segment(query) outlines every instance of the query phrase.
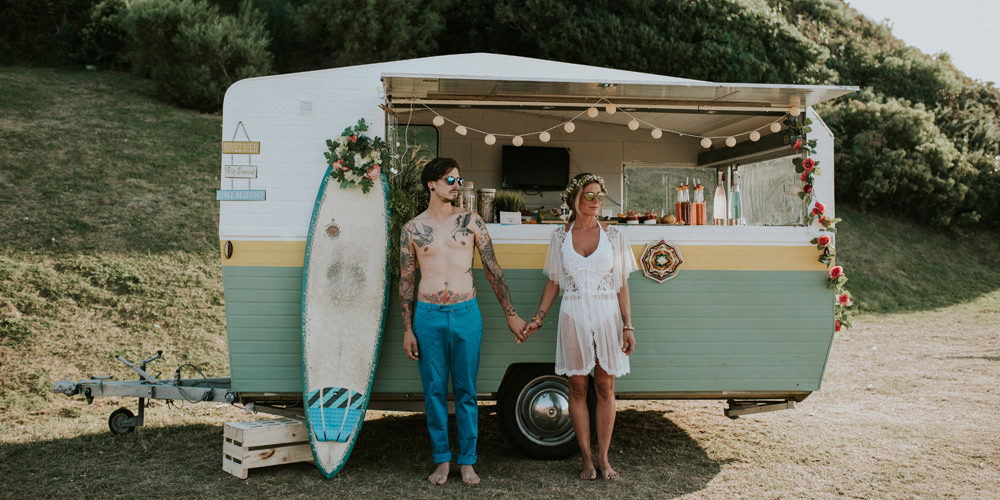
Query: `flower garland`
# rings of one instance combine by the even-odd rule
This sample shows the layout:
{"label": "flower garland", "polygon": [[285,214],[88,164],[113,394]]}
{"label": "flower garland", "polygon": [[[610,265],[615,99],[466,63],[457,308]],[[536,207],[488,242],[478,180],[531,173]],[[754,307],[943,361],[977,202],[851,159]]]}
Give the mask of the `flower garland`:
{"label": "flower garland", "polygon": [[373,139],[364,134],[369,128],[362,117],[354,127],[347,127],[337,139],[325,141],[330,151],[324,153],[328,164],[331,168],[331,177],[339,182],[342,189],[357,186],[361,186],[363,193],[367,194],[381,174],[381,155],[385,145],[383,140],[377,136]]}
{"label": "flower garland", "polygon": [[578,187],[594,182],[600,183],[601,192],[607,193],[604,181],[602,177],[592,174],[588,174],[588,175],[578,178],[573,179],[561,195],[562,202],[563,207],[569,209],[568,204],[568,199],[571,192]]}
{"label": "flower garland", "polygon": [[[833,233],[837,232],[836,225],[842,219],[828,217],[825,213],[826,208],[824,204],[815,200],[814,185],[815,178],[822,173],[818,162],[810,156],[816,153],[815,147],[817,143],[815,139],[808,139],[808,133],[812,131],[809,125],[813,122],[808,118],[798,120],[789,118],[785,123],[789,131],[790,137],[793,141],[792,148],[799,152],[799,156],[793,158],[793,165],[803,184],[802,190],[797,194],[807,207],[811,207],[806,216],[807,227],[817,221],[821,226],[821,230]],[[853,297],[844,286],[848,279],[844,273],[842,266],[831,266],[837,251],[832,244],[832,236],[822,235],[810,241],[822,252],[818,260],[826,265],[829,270],[828,287],[835,292],[835,331],[839,331],[843,328],[851,328],[850,310],[853,306]]]}

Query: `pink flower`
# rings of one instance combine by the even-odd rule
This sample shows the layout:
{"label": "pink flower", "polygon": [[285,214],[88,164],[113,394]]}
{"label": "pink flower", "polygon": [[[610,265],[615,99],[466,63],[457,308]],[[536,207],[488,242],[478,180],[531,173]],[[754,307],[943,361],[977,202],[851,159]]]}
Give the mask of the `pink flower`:
{"label": "pink flower", "polygon": [[825,213],[825,206],[820,202],[816,202],[812,211],[813,215],[821,215]]}
{"label": "pink flower", "polygon": [[831,237],[827,235],[823,235],[818,237],[818,245],[822,247],[826,247],[830,242],[831,241]]}
{"label": "pink flower", "polygon": [[796,150],[800,148],[802,143],[801,139],[797,139],[793,145],[793,149],[797,149]]}
{"label": "pink flower", "polygon": [[811,184],[805,184],[803,188],[803,191],[807,194],[811,193],[813,190],[813,185]]}
{"label": "pink flower", "polygon": [[836,279],[843,275],[843,271],[842,266],[834,266],[834,267],[830,269],[830,278],[832,279]]}
{"label": "pink flower", "polygon": [[841,323],[839,320],[835,320],[835,331],[837,332],[841,331]]}
{"label": "pink flower", "polygon": [[352,135],[348,137],[349,142],[354,143],[357,141],[357,136],[356,134],[352,134]]}
{"label": "pink flower", "polygon": [[815,164],[814,160],[810,158],[807,158],[803,160],[803,168],[804,168],[806,172],[810,172],[814,169],[815,165]]}
{"label": "pink flower", "polygon": [[380,165],[375,165],[369,169],[364,175],[364,177],[373,180],[379,176],[380,172]]}
{"label": "pink flower", "polygon": [[837,301],[839,305],[844,306],[850,306],[852,303],[850,296],[846,292],[837,297]]}

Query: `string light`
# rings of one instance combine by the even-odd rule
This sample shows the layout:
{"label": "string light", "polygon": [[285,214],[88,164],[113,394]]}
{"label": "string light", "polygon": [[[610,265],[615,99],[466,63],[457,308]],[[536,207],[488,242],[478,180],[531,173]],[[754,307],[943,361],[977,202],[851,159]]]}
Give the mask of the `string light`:
{"label": "string light", "polygon": [[[573,133],[576,128],[575,121],[581,118],[585,113],[588,117],[595,118],[600,114],[596,106],[603,102],[606,103],[605,110],[609,115],[618,112],[618,107],[605,98],[600,98],[596,103],[566,121],[543,130],[534,132],[517,134],[498,134],[473,128],[469,128],[445,117],[425,104],[421,105],[435,115],[432,119],[432,123],[439,127],[450,121],[456,124],[455,133],[465,136],[470,130],[484,135],[484,142],[488,145],[495,144],[498,136],[509,137],[515,146],[522,146],[526,137],[537,135],[539,140],[544,143],[549,142],[552,137],[550,131],[561,126],[565,133]],[[733,135],[721,136],[705,136],[673,130],[665,130],[635,116],[628,111],[623,111],[630,119],[627,123],[628,128],[633,131],[645,126],[650,128],[651,138],[660,139],[665,132],[681,137],[700,139],[701,146],[706,149],[711,149],[714,140],[723,140],[727,146],[734,147],[738,142],[737,137],[746,136],[753,142],[759,141],[763,130],[769,130],[773,133],[779,133],[782,128],[781,123],[788,115],[777,118],[772,122],[752,130]],[[789,110],[789,114],[797,109],[801,114],[801,108],[793,105]]]}
{"label": "string light", "polygon": [[789,110],[789,114],[794,117],[800,116],[801,110],[799,106],[792,106]]}

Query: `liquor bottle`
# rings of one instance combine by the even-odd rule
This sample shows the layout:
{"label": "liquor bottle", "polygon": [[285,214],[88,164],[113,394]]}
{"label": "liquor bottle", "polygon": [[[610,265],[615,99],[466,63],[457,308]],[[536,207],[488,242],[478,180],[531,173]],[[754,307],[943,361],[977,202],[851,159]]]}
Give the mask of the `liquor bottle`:
{"label": "liquor bottle", "polygon": [[713,206],[713,216],[715,225],[725,225],[727,221],[727,214],[728,210],[725,190],[724,186],[725,182],[723,170],[717,170],[717,186]]}
{"label": "liquor bottle", "polygon": [[738,172],[734,170],[732,176],[732,188],[729,203],[729,216],[732,225],[743,225],[741,205],[741,200],[739,186],[739,176]]}

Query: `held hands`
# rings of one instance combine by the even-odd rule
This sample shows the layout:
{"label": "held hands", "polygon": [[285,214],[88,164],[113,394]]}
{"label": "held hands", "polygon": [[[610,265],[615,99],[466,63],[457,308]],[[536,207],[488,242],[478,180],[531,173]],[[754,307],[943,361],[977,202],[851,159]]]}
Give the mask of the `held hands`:
{"label": "held hands", "polygon": [[412,331],[404,331],[403,348],[404,352],[411,360],[419,360],[419,355],[418,344],[415,336]]}
{"label": "held hands", "polygon": [[535,322],[531,321],[532,322],[527,322],[524,331],[522,332],[523,336],[523,340],[519,340],[518,343],[525,341],[536,331],[541,327]]}
{"label": "held hands", "polygon": [[517,338],[519,343],[527,340],[527,336],[524,333],[526,325],[525,321],[515,314],[506,317],[508,327]]}

